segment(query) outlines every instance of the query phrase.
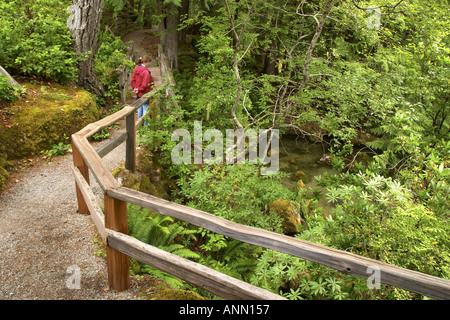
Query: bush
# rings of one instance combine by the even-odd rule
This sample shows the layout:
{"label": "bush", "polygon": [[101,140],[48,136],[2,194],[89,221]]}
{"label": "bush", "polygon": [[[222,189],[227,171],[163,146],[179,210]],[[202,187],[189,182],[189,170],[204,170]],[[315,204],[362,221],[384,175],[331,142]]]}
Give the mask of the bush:
{"label": "bush", "polygon": [[35,76],[60,82],[70,81],[76,79],[77,69],[77,59],[72,47],[72,38],[66,24],[68,17],[67,8],[71,5],[71,1],[45,0],[33,0],[29,1],[19,0],[0,2],[0,26],[0,65],[28,76]]}
{"label": "bush", "polygon": [[106,32],[101,32],[99,37],[102,43],[95,58],[94,69],[105,89],[105,96],[113,101],[120,99],[119,82],[120,73],[116,71],[119,67],[123,66],[125,70],[132,72],[135,65],[133,61],[126,59],[127,51],[126,45],[124,45],[120,38],[114,39],[112,35]]}
{"label": "bush", "polygon": [[0,101],[12,101],[16,99],[17,95],[16,96],[16,91],[10,84],[7,80],[7,78],[2,75],[0,75]]}
{"label": "bush", "polygon": [[[373,259],[434,276],[448,279],[450,275],[449,265],[450,261],[448,235],[450,231],[446,216],[433,211],[417,201],[412,192],[397,180],[374,173],[365,173],[353,174],[348,173],[333,177],[322,178],[320,184],[327,187],[329,201],[336,203],[336,208],[333,212],[334,216],[326,225],[322,226],[324,233],[328,235],[325,245],[334,247]],[[398,289],[386,288],[378,293],[395,299],[416,298],[415,294]]]}

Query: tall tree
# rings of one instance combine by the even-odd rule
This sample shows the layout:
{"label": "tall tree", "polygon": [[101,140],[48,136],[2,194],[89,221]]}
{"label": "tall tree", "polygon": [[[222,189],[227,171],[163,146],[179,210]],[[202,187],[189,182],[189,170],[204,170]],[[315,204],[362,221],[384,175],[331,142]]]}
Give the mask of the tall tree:
{"label": "tall tree", "polygon": [[171,69],[178,69],[178,35],[179,37],[178,27],[180,16],[180,12],[182,9],[181,0],[158,0],[158,10],[160,15],[162,19],[159,25],[159,29],[161,37],[161,43],[170,65]]}
{"label": "tall tree", "polygon": [[72,0],[71,15],[68,21],[68,27],[75,41],[75,50],[80,58],[78,73],[78,85],[84,88],[94,94],[100,97],[104,95],[104,88],[94,72],[94,58],[100,46],[100,42],[98,37],[103,8],[103,0]]}

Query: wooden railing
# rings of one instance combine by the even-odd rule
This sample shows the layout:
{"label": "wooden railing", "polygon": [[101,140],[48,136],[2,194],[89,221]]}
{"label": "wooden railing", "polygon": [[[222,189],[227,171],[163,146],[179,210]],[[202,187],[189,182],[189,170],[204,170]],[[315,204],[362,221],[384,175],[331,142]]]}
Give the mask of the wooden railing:
{"label": "wooden railing", "polygon": [[[110,116],[89,125],[72,135],[73,157],[74,162],[73,173],[75,177],[79,212],[90,215],[106,245],[109,286],[119,292],[129,288],[129,256],[153,267],[196,285],[226,299],[283,299],[283,297],[223,274],[199,264],[166,252],[128,236],[127,203],[132,203],[151,210],[244,242],[285,253],[325,265],[344,273],[368,279],[372,274],[367,270],[379,270],[380,282],[438,299],[450,299],[450,281],[373,260],[344,251],[338,250],[280,234],[235,223],[208,213],[171,202],[137,191],[122,187],[100,159],[126,140],[125,167],[134,172],[136,157],[136,131],[143,121],[136,121],[136,110],[152,96],[150,94]],[[96,152],[90,144],[87,138],[123,118],[126,118],[126,132],[114,139]],[[104,199],[104,213],[100,208],[89,184],[89,170],[93,175],[103,191]]]}

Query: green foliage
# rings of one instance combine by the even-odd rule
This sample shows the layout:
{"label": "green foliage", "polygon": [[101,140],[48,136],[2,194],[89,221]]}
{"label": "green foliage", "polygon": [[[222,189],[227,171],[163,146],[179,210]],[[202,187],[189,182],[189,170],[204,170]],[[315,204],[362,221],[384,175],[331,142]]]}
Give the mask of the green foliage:
{"label": "green foliage", "polygon": [[161,165],[165,167],[167,176],[171,178],[188,175],[194,170],[194,166],[182,164],[183,165],[174,166],[171,158],[171,151],[177,143],[171,139],[173,131],[181,127],[185,128],[190,126],[190,124],[184,122],[184,110],[171,108],[172,112],[169,114],[163,111],[163,107],[160,107],[171,103],[170,97],[166,97],[166,86],[159,86],[152,96],[154,97],[152,101],[158,101],[159,106],[158,115],[151,118],[146,115],[148,126],[142,126],[138,132],[138,141],[141,146],[148,146],[151,151],[159,151],[160,155],[158,162]]}
{"label": "green foliage", "polygon": [[[327,187],[329,200],[337,204],[333,217],[325,227],[324,231],[327,235],[327,244],[332,246],[374,259],[421,272],[448,279],[450,275],[449,263],[450,259],[449,251],[450,243],[446,236],[449,232],[448,217],[448,211],[444,214],[431,211],[421,204],[416,202],[411,191],[403,185],[399,181],[376,174],[362,172],[358,174],[348,173],[333,177],[322,178],[320,183]],[[386,289],[385,294],[394,297],[396,293]],[[405,297],[413,298],[415,294],[409,293]]]}
{"label": "green foliage", "polygon": [[105,242],[104,244],[103,240],[98,232],[94,234],[94,239],[93,241],[95,246],[95,250],[94,254],[99,257],[106,258],[107,258]]}
{"label": "green foliage", "polygon": [[[186,259],[198,259],[199,255],[185,247],[181,242],[186,238],[194,237],[196,231],[187,229],[170,217],[161,215],[139,207],[129,203],[127,213],[129,229],[129,235],[143,242],[158,248]],[[173,277],[151,267],[138,262],[134,260],[131,265],[131,269],[134,274],[147,273],[164,280],[173,286],[178,288],[184,286],[180,280]]]}
{"label": "green foliage", "polygon": [[200,170],[195,171],[189,181],[179,179],[178,184],[181,187],[180,196],[185,197],[187,205],[219,216],[231,221],[247,225],[274,231],[281,232],[281,222],[279,218],[270,212],[269,208],[271,202],[281,198],[287,199],[295,197],[295,194],[291,192],[278,181],[284,174],[265,176],[260,176],[258,166],[247,164],[240,165],[206,165]]}
{"label": "green foliage", "polygon": [[11,85],[7,80],[7,78],[2,75],[0,75],[0,101],[14,101],[17,97],[17,92]]}
{"label": "green foliage", "polygon": [[[444,1],[404,0],[398,8],[406,14],[383,12],[380,29],[368,29],[367,22],[370,13],[360,10],[350,1],[336,2],[312,55],[307,86],[303,87],[305,57],[324,2],[280,3],[269,1],[254,1],[251,10],[246,2],[229,2],[230,15],[222,2],[213,5],[208,1],[192,4],[197,10],[185,18],[182,27],[201,26],[191,45],[195,51],[181,73],[176,73],[180,106],[175,115],[162,113],[141,130],[140,142],[158,151],[170,177],[176,178],[179,189],[175,194],[179,202],[233,221],[281,233],[281,220],[270,211],[270,204],[277,199],[289,199],[308,206],[307,228],[295,237],[444,278],[449,279],[449,242],[447,238],[450,207],[450,113],[448,108],[449,36],[448,4]],[[325,138],[324,143],[332,157],[331,164],[342,174],[317,178],[320,186],[326,188],[323,197],[335,206],[331,216],[324,217],[316,203],[320,195],[310,195],[309,191],[291,192],[281,185],[277,176],[263,177],[258,174],[259,167],[250,164],[229,166],[211,165],[172,165],[170,152],[177,142],[171,141],[171,132],[180,127],[192,132],[192,121],[201,119],[207,128],[234,128],[235,124],[231,111],[236,102],[236,117],[246,127],[289,126],[307,136]],[[199,262],[292,299],[419,299],[419,295],[386,286],[369,291],[365,279],[348,276],[324,266],[273,251],[253,247],[200,228],[195,237],[184,238],[183,245],[198,254]],[[399,1],[387,0],[379,2],[364,2],[368,5],[394,6]],[[355,162],[362,149],[374,156],[364,162]],[[166,102],[164,90],[156,96],[163,107]],[[111,0],[118,11],[123,3]],[[240,78],[236,79],[235,57]],[[239,41],[232,34],[238,31]]]}
{"label": "green foliage", "polygon": [[135,65],[133,61],[126,59],[127,51],[126,44],[123,43],[120,38],[114,38],[108,31],[100,32],[99,38],[102,43],[95,57],[94,64],[94,68],[95,72],[105,89],[105,96],[113,101],[116,101],[120,98],[119,83],[120,72],[117,71],[119,70],[123,71],[128,70],[132,72]]}
{"label": "green foliage", "polygon": [[352,277],[343,275],[337,271],[309,261],[300,259],[287,254],[281,253],[271,250],[265,250],[258,260],[258,264],[253,273],[251,279],[252,284],[284,296],[291,300],[316,300],[329,299],[338,300],[349,299],[351,290]]}
{"label": "green foliage", "polygon": [[49,157],[54,156],[60,156],[65,155],[70,149],[71,151],[71,144],[66,144],[62,142],[59,143],[54,145],[53,145],[52,149],[40,152],[44,155]]}
{"label": "green foliage", "polygon": [[200,229],[201,241],[202,243],[199,247],[200,251],[202,254],[199,263],[233,277],[244,281],[248,281],[249,277],[252,273],[256,265],[257,261],[256,259],[261,251],[261,248],[255,247],[243,242],[235,240],[216,234],[204,229]]}
{"label": "green foliage", "polygon": [[92,138],[93,140],[98,141],[109,138],[110,136],[110,134],[108,128],[104,128],[99,132],[93,135]]}
{"label": "green foliage", "polygon": [[[200,23],[204,35],[198,38],[195,49],[199,54],[194,65],[185,71],[185,75],[175,74],[177,83],[177,87],[179,87],[184,98],[182,102],[186,115],[197,119],[200,118],[207,122],[211,122],[211,126],[222,127],[228,127],[232,126],[232,121],[229,115],[234,102],[236,86],[232,66],[233,51],[231,47],[231,39],[226,33],[223,23],[223,16],[218,16],[212,17],[201,14],[194,19],[186,20],[183,26],[188,26],[191,24]],[[195,73],[195,77],[191,76]]]}
{"label": "green foliage", "polygon": [[67,7],[71,5],[71,1],[50,0],[52,1],[36,0],[29,1],[19,0],[1,2],[0,7],[1,14],[0,19],[0,61],[0,65],[11,70],[15,70],[26,76],[35,76],[60,82],[75,80],[77,72],[77,59],[72,47],[72,39],[66,24],[68,18]]}
{"label": "green foliage", "polygon": [[65,155],[67,152],[72,150],[72,147],[70,143],[67,144],[66,142],[68,138],[65,134],[64,136],[64,141],[57,143],[59,144],[54,144],[52,148],[48,150],[42,151],[41,152],[44,156],[49,157],[55,156],[53,157]]}
{"label": "green foliage", "polygon": [[185,258],[198,258],[197,254],[187,249],[182,245],[175,241],[177,237],[187,237],[193,235],[196,231],[189,230],[177,223],[170,217],[161,215],[156,213],[152,213],[145,209],[133,205],[129,205],[128,210],[129,234],[139,240],[146,243],[182,257]]}

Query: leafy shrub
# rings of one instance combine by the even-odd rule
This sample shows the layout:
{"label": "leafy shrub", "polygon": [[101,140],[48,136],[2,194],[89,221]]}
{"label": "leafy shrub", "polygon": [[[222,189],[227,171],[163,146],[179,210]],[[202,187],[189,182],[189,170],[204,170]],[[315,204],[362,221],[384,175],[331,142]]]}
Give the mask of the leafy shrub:
{"label": "leafy shrub", "polygon": [[113,101],[120,99],[119,82],[120,73],[116,71],[120,66],[125,70],[132,71],[135,63],[128,59],[126,59],[127,51],[126,45],[124,45],[120,38],[115,38],[108,32],[105,31],[100,33],[99,38],[102,43],[95,57],[94,66],[95,71],[100,81],[103,85],[105,89],[105,96]]}
{"label": "leafy shrub", "polygon": [[0,32],[0,65],[28,76],[36,76],[60,82],[75,80],[77,72],[77,59],[72,47],[72,39],[66,24],[68,18],[67,7],[71,5],[71,1],[45,0],[34,0],[30,1],[18,0],[0,2],[0,23],[1,27]]}
{"label": "leafy shrub", "polygon": [[71,151],[71,144],[66,144],[62,142],[59,143],[54,145],[53,145],[52,149],[40,152],[46,156],[50,157],[53,156],[60,156],[65,155],[70,149]]}
{"label": "leafy shrub", "polygon": [[8,82],[6,78],[2,75],[0,75],[0,101],[12,101],[16,99],[17,95],[16,96],[16,91]]}
{"label": "leafy shrub", "polygon": [[[365,173],[353,174],[347,173],[337,176],[320,179],[320,183],[327,187],[329,200],[337,204],[333,217],[324,227],[324,232],[327,236],[326,245],[353,252],[353,253],[409,269],[443,278],[450,279],[450,256],[449,252],[450,244],[447,237],[450,231],[449,225],[445,222],[448,217],[437,214],[416,201],[411,191],[397,180],[372,173]],[[392,298],[414,298],[418,295],[403,290],[385,288],[379,293]]]}
{"label": "leafy shrub", "polygon": [[270,212],[270,203],[281,198],[285,199],[295,197],[295,193],[291,192],[278,181],[283,174],[276,175],[264,176],[259,175],[259,167],[255,165],[244,164],[240,165],[214,165],[210,166],[206,165],[200,170],[195,171],[188,182],[178,181],[181,188],[180,195],[184,197],[188,206],[211,213],[235,222],[268,230],[281,232],[281,222],[279,218]]}
{"label": "leafy shrub", "polygon": [[273,292],[284,296],[291,300],[298,300],[327,299],[342,300],[350,297],[352,278],[337,271],[316,263],[272,250],[265,250],[258,260],[257,265],[253,272],[250,280],[251,284],[261,287]]}

